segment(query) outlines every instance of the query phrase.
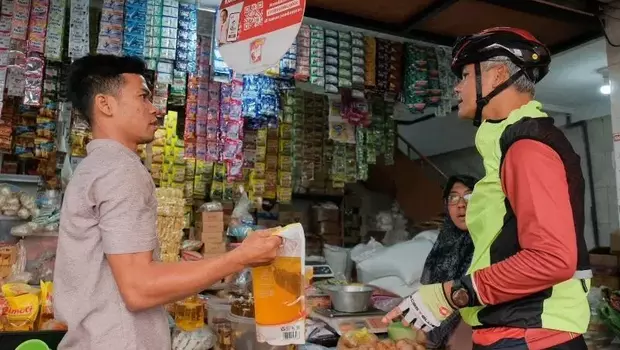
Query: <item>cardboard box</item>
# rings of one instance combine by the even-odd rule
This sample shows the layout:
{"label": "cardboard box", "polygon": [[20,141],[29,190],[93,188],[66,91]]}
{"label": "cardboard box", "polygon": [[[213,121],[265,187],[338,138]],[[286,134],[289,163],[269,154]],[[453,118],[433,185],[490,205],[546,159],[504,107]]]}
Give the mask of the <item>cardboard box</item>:
{"label": "cardboard box", "polygon": [[206,259],[210,259],[217,258],[223,255],[223,253],[211,253],[207,254],[203,254],[203,258]]}
{"label": "cardboard box", "polygon": [[206,242],[203,248],[203,254],[207,255],[218,254],[222,254],[226,252],[227,251],[226,242],[216,243],[212,242],[208,244]]}
{"label": "cardboard box", "polygon": [[220,243],[226,241],[225,236],[223,232],[202,232],[201,235],[201,239],[205,244],[210,243]]}
{"label": "cardboard box", "polygon": [[215,234],[223,234],[224,230],[224,225],[223,221],[219,221],[221,222],[203,222],[202,225],[201,231],[202,233]]}
{"label": "cardboard box", "polygon": [[226,227],[221,223],[210,223],[204,224],[201,222],[196,222],[195,227],[195,232],[196,237],[202,237],[205,233],[209,236],[220,235],[225,233]]}
{"label": "cardboard box", "polygon": [[339,222],[340,216],[340,209],[330,209],[319,207],[312,207],[312,222]]}
{"label": "cardboard box", "polygon": [[620,254],[620,229],[618,229],[610,234],[610,247],[611,253],[616,254]]}
{"label": "cardboard box", "polygon": [[224,214],[221,210],[217,212],[202,212],[197,214],[195,222],[196,231],[200,232],[217,233],[224,233]]}
{"label": "cardboard box", "polygon": [[316,233],[325,236],[332,235],[336,235],[340,236],[341,232],[341,227],[339,223],[324,221],[325,222],[321,222],[316,225],[317,231]]}
{"label": "cardboard box", "polygon": [[224,215],[223,211],[218,211],[214,212],[201,212],[201,216],[200,216],[202,223],[221,222],[223,223],[224,219]]}
{"label": "cardboard box", "polygon": [[620,277],[613,276],[609,276],[595,275],[592,279],[591,283],[591,287],[600,287],[605,286],[610,288],[614,290],[620,289]]}
{"label": "cardboard box", "polygon": [[602,247],[591,250],[589,256],[591,268],[595,276],[611,276],[616,277],[619,275],[619,271],[620,261],[618,256],[611,254],[610,248],[606,248]]}

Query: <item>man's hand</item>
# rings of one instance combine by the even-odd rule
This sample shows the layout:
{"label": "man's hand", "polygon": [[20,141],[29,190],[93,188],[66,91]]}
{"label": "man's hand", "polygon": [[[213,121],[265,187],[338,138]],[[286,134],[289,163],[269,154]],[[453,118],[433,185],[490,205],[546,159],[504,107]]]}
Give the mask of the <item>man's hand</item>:
{"label": "man's hand", "polygon": [[444,292],[444,285],[440,283],[441,284],[424,285],[415,293],[407,297],[395,308],[387,314],[381,321],[387,324],[396,318],[402,315],[403,319],[402,323],[407,326],[410,325],[415,328],[428,332],[437,327],[456,310],[448,301]]}
{"label": "man's hand", "polygon": [[250,266],[266,264],[271,262],[276,258],[277,250],[282,244],[282,238],[274,234],[276,229],[270,229],[268,230],[254,231],[246,237],[238,248],[235,249],[237,252],[242,264],[246,266]]}
{"label": "man's hand", "polygon": [[153,262],[151,251],[131,254],[105,254],[127,308],[131,311],[139,311],[178,300],[197,293],[227,276],[240,271],[247,266],[269,263],[276,257],[277,251],[282,242],[282,238],[273,235],[273,230],[252,232],[239,247],[228,253],[215,258],[196,261],[184,261],[176,263],[165,263]]}

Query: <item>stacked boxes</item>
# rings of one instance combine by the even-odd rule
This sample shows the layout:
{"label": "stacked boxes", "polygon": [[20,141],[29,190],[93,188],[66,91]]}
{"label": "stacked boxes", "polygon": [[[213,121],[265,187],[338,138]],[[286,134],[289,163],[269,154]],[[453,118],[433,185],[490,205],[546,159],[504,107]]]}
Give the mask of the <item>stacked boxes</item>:
{"label": "stacked boxes", "polygon": [[223,211],[215,211],[211,212],[199,212],[196,219],[196,229],[200,236],[200,238],[203,243],[203,252],[204,258],[212,258],[220,255],[226,252],[226,241],[224,233],[224,215]]}
{"label": "stacked boxes", "polygon": [[311,210],[311,217],[313,228],[313,233],[320,235],[326,244],[335,245],[342,245],[342,233],[340,221],[340,210],[337,208],[330,208],[322,206],[313,206]]}

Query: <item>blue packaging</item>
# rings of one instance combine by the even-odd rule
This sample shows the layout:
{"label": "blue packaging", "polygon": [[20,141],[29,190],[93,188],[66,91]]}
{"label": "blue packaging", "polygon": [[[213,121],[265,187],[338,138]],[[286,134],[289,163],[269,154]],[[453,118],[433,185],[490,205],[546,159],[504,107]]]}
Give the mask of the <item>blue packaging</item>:
{"label": "blue packaging", "polygon": [[142,6],[126,6],[124,15],[125,23],[128,24],[132,21],[136,21],[145,24],[146,22],[146,7]]}

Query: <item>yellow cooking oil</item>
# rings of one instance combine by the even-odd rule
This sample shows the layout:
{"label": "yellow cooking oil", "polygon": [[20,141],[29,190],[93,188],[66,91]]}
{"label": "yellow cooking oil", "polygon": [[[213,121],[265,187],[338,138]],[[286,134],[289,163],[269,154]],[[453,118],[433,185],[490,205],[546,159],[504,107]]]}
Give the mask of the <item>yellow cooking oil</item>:
{"label": "yellow cooking oil", "polygon": [[291,323],[302,317],[303,307],[303,285],[306,281],[300,272],[302,270],[300,257],[277,257],[271,265],[254,268],[252,270],[253,288],[255,303],[255,315],[257,324],[271,326]]}
{"label": "yellow cooking oil", "polygon": [[277,229],[274,233],[282,238],[282,244],[279,248],[275,259],[270,265],[252,268],[253,289],[257,338],[260,342],[264,342],[274,346],[285,346],[305,343],[305,307],[304,294],[307,282],[305,275],[305,237],[302,224],[296,223]]}
{"label": "yellow cooking oil", "polygon": [[192,331],[204,327],[204,321],[205,311],[204,302],[196,294],[195,296],[191,296],[183,300],[176,303],[174,315],[177,327],[184,331]]}

